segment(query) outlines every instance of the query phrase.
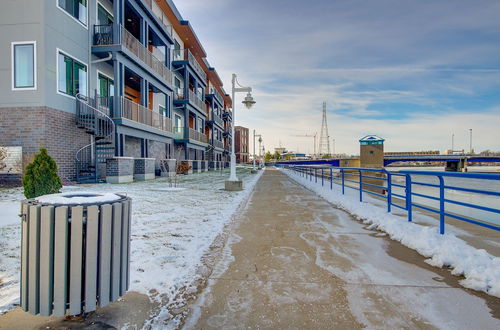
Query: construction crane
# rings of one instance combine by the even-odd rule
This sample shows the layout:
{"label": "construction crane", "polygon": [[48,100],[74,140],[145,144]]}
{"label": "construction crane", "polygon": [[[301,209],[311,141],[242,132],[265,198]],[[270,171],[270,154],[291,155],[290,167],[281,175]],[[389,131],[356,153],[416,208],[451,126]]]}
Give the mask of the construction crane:
{"label": "construction crane", "polygon": [[310,134],[300,135],[291,135],[294,137],[310,137],[308,138],[312,137],[314,140],[314,145],[313,149],[314,151],[314,155],[313,155],[316,159],[316,144],[317,132],[315,132],[314,135]]}

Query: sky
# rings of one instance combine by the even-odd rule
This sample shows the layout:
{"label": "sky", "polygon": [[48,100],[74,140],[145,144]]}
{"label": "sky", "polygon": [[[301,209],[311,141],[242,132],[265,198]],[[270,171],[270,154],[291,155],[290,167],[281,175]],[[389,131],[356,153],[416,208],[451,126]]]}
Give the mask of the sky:
{"label": "sky", "polygon": [[330,140],[335,139],[335,153],[359,154],[359,139],[368,134],[376,134],[386,139],[385,151],[451,150],[453,134],[456,150],[470,149],[470,129],[472,129],[473,147],[476,151],[491,150],[500,151],[500,0],[221,0],[174,0],[184,19],[189,20],[208,54],[208,60],[221,76],[226,92],[231,92],[231,73],[237,73],[240,84],[253,87],[256,105],[249,111],[241,103],[245,95],[236,94],[236,123],[262,134],[266,151],[281,145],[289,150],[313,153],[313,138],[296,136],[317,134],[319,143],[323,101],[327,102],[328,125]]}

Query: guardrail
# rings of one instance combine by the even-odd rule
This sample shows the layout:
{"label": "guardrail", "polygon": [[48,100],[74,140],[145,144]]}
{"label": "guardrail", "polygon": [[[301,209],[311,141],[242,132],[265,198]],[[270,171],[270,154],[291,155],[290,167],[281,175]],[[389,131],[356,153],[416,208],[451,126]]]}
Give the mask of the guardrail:
{"label": "guardrail", "polygon": [[205,72],[194,56],[189,49],[174,49],[173,52],[173,61],[188,61],[191,66],[194,70],[202,79],[202,81],[206,81],[206,74]]}
{"label": "guardrail", "polygon": [[166,117],[159,113],[151,110],[124,97],[121,97],[121,103],[122,117],[136,122],[168,132],[172,132],[172,122],[171,118]]}
{"label": "guardrail", "polygon": [[[453,199],[447,196],[451,192],[460,192],[480,196],[500,197],[500,190],[486,189],[472,188],[473,180],[478,180],[482,183],[487,182],[495,184],[498,189],[500,181],[500,175],[496,174],[464,173],[437,172],[431,171],[408,171],[390,172],[384,169],[348,168],[341,168],[314,166],[298,166],[282,165],[281,167],[298,173],[305,178],[325,186],[325,182],[332,190],[334,184],[339,185],[343,195],[347,188],[359,191],[359,201],[363,202],[364,193],[386,200],[387,212],[391,212],[394,207],[406,211],[408,221],[413,222],[413,209],[416,208],[439,215],[440,234],[445,234],[445,222],[446,218],[457,220],[494,230],[500,231],[500,226],[490,223],[484,219],[476,219],[463,213],[449,211],[449,205],[457,206],[465,210],[472,210],[484,212],[490,215],[498,215],[496,219],[500,219],[500,207],[479,205],[461,200]],[[462,186],[447,182],[446,178],[462,178],[466,184]],[[435,189],[434,193],[416,191],[415,187],[423,187]],[[424,200],[435,202],[437,206],[425,205]],[[435,179],[439,183],[431,183]],[[416,202],[417,197],[421,202]],[[400,181],[394,179],[398,177]],[[500,205],[500,201],[495,205]]]}

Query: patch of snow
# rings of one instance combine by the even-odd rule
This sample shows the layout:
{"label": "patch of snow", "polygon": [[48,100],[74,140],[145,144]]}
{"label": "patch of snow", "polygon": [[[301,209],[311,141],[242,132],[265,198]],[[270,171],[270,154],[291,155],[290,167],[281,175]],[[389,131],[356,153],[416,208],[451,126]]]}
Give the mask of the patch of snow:
{"label": "patch of snow", "polygon": [[[100,184],[80,186],[63,187],[63,193],[87,193],[105,195],[123,192],[132,199],[131,268],[131,290],[148,295],[153,300],[160,302],[162,308],[153,315],[147,326],[155,328],[175,327],[178,319],[169,313],[169,308],[185,305],[188,294],[194,290],[193,283],[204,275],[197,272],[202,266],[202,257],[208,252],[213,241],[223,230],[241,204],[247,200],[263,171],[252,175],[249,169],[238,168],[238,177],[244,181],[244,191],[232,192],[223,190],[225,181],[229,174],[227,170],[190,175],[180,178],[176,192],[171,194],[167,178],[124,184]],[[19,204],[24,198],[21,190],[5,192],[0,191],[0,203],[4,203],[17,212],[8,215],[2,214],[0,222],[0,308],[0,313],[10,310],[18,303],[19,287],[20,223],[18,215]]]}
{"label": "patch of snow", "polygon": [[123,198],[113,193],[106,193],[102,194],[94,192],[86,191],[78,191],[74,192],[60,193],[40,196],[34,199],[35,200],[40,203],[47,204],[70,205],[81,204],[97,204],[110,203],[115,202]]}
{"label": "patch of snow", "polygon": [[354,196],[342,195],[339,185],[335,185],[332,191],[328,185],[322,186],[291,171],[283,170],[293,180],[319,195],[333,204],[359,218],[372,229],[376,229],[387,233],[389,237],[416,251],[427,258],[426,262],[432,266],[441,267],[449,267],[453,275],[462,276],[466,279],[460,280],[460,284],[467,288],[485,292],[493,296],[500,297],[500,258],[492,256],[482,249],[476,249],[457,237],[450,231],[445,235],[440,235],[437,227],[431,227],[407,222],[404,218],[387,212],[385,208],[357,200]]}

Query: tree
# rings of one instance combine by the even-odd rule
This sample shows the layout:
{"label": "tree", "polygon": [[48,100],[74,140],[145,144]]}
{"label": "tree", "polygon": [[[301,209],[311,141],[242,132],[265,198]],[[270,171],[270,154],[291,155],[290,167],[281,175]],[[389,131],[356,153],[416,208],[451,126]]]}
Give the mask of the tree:
{"label": "tree", "polygon": [[270,152],[268,151],[265,155],[265,162],[269,162],[272,158],[272,156]]}
{"label": "tree", "polygon": [[279,160],[281,159],[281,157],[280,153],[276,151],[273,156],[274,159]]}
{"label": "tree", "polygon": [[35,156],[34,161],[27,166],[23,179],[24,193],[27,198],[33,198],[44,195],[58,193],[62,187],[61,181],[57,173],[58,168],[56,162],[48,154],[47,149],[41,147],[40,153]]}

